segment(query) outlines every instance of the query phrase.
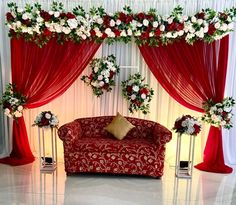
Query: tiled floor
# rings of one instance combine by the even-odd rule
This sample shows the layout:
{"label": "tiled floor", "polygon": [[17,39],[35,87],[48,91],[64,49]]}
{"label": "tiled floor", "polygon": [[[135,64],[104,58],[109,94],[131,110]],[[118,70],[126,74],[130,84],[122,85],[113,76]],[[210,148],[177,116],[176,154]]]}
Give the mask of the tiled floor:
{"label": "tiled floor", "polygon": [[14,167],[0,164],[0,204],[43,204],[48,205],[52,204],[95,205],[158,205],[167,204],[175,205],[179,204],[190,205],[236,205],[236,172],[228,175],[202,172],[194,169],[192,180],[188,179],[176,179],[174,176],[174,167],[170,167],[166,164],[164,176],[160,180],[156,179],[144,177],[117,176],[99,175],[79,175],[67,177],[64,171],[64,165],[59,162],[57,170],[52,173],[40,173],[39,168],[39,164],[37,161],[30,165]]}

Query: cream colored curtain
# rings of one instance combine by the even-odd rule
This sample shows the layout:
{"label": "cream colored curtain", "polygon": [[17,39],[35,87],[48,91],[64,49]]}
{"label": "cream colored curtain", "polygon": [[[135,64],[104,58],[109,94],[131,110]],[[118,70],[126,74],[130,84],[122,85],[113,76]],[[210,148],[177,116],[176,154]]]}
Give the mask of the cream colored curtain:
{"label": "cream colored curtain", "polygon": [[[87,86],[79,79],[60,97],[49,104],[36,109],[27,110],[24,115],[29,136],[31,147],[37,157],[38,147],[38,143],[37,128],[31,126],[37,114],[43,111],[50,110],[58,116],[61,125],[80,117],[110,115],[114,115],[118,111],[124,115],[156,121],[171,129],[176,118],[184,114],[190,114],[196,116],[200,116],[200,114],[192,111],[182,106],[172,99],[169,96],[158,83],[146,65],[137,47],[134,43],[126,44],[120,43],[116,43],[112,45],[103,44],[94,57],[99,57],[114,54],[117,58],[117,63],[121,66],[120,73],[116,78],[116,85],[111,93],[105,94],[99,98],[93,95],[91,89]],[[208,7],[220,10],[233,5],[233,1],[193,0],[189,1],[182,0],[178,1],[170,0],[122,0],[118,1],[114,0],[89,0],[83,0],[67,1],[63,1],[66,9],[70,9],[80,4],[87,10],[93,6],[98,6],[102,5],[108,12],[112,12],[123,9],[121,8],[128,3],[134,11],[145,11],[153,7],[157,9],[159,13],[164,15],[168,14],[175,6],[180,5],[184,8],[184,12],[188,14],[192,14],[201,9]],[[145,116],[139,112],[132,115],[128,112],[128,106],[121,93],[121,81],[127,79],[129,74],[133,74],[139,71],[146,78],[146,82],[156,91],[150,105],[150,113]],[[200,135],[196,137],[195,159],[195,163],[200,162],[202,158],[202,155],[208,131],[208,127],[204,127]],[[173,133],[173,140],[167,146],[166,160],[170,165],[174,165],[176,145],[176,135]],[[188,139],[186,135],[184,138],[184,152],[181,154],[183,159],[187,158],[187,153]],[[63,155],[63,149],[61,141],[58,139],[58,156],[62,161]],[[48,8],[52,1],[46,0],[37,1],[42,4],[44,8]],[[26,3],[32,3],[35,1],[29,0],[20,0],[15,2],[19,5],[23,5]],[[81,75],[89,73],[91,69],[87,68]],[[47,143],[48,143],[47,152],[50,152],[49,135]]]}

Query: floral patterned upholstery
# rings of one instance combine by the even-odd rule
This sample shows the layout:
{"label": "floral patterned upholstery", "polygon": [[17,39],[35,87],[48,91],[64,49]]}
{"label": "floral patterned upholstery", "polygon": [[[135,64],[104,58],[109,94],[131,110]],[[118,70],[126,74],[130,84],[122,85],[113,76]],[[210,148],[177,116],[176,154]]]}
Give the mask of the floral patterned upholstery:
{"label": "floral patterned upholstery", "polygon": [[99,117],[81,118],[60,127],[58,131],[58,135],[63,142],[64,148],[65,170],[68,174],[83,172],[117,173],[122,174],[131,174],[151,176],[156,177],[160,177],[163,175],[165,151],[165,144],[171,140],[172,133],[166,128],[158,123],[146,120],[128,117],[126,117],[128,121],[132,123],[135,127],[127,135],[123,140],[117,140],[103,128],[111,122],[114,116],[104,116]]}

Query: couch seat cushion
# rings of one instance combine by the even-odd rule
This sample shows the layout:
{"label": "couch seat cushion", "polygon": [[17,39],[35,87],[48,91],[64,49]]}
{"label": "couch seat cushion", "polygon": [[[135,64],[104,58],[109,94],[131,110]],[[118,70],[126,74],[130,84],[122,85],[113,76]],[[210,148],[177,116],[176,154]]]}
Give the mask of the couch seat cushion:
{"label": "couch seat cushion", "polygon": [[148,139],[141,139],[143,138],[137,139],[123,139],[122,141],[114,139],[106,138],[95,139],[93,138],[83,138],[78,140],[76,144],[74,144],[74,148],[76,151],[83,152],[93,152],[114,153],[123,153],[138,154],[149,155],[153,155],[156,153],[155,146],[152,140]]}

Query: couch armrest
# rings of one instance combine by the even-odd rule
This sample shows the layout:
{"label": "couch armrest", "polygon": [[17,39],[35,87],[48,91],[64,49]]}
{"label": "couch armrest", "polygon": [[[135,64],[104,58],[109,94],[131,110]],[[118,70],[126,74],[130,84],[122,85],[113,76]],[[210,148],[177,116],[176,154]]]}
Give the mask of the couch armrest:
{"label": "couch armrest", "polygon": [[161,125],[158,123],[157,123],[154,128],[153,133],[153,139],[155,143],[158,147],[161,146],[165,145],[168,142],[172,139],[172,132],[167,129],[167,128],[162,125]]}
{"label": "couch armrest", "polygon": [[68,123],[62,126],[58,129],[58,135],[60,139],[64,142],[68,143],[72,143],[78,139],[81,138],[82,134],[82,130],[79,122],[75,120],[75,121]]}

